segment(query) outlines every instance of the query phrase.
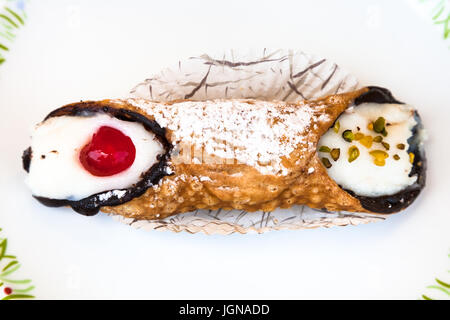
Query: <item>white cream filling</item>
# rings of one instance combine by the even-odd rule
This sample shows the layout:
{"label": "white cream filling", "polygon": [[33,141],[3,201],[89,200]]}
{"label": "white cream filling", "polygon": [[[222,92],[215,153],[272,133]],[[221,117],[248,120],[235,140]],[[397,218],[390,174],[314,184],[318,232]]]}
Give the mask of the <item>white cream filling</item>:
{"label": "white cream filling", "polygon": [[[103,191],[127,188],[141,180],[141,174],[147,171],[157,160],[157,156],[165,151],[163,147],[153,134],[145,129],[142,124],[135,122],[122,121],[106,114],[97,114],[91,117],[71,116],[53,117],[41,123],[33,129],[31,142],[32,158],[26,182],[34,195],[47,198],[58,199],[79,200]],[[136,156],[132,165],[124,171],[114,175],[105,177],[98,177],[91,174],[83,167],[79,160],[79,152],[91,139],[93,134],[102,126],[109,126],[115,128],[130,137],[136,149]],[[116,195],[124,195],[119,190]]]}
{"label": "white cream filling", "polygon": [[[414,117],[414,110],[411,106],[398,104],[385,104],[365,103],[358,106],[349,108],[338,119],[341,126],[337,134],[332,128],[321,137],[318,146],[327,146],[331,148],[340,148],[340,158],[335,162],[329,153],[319,152],[319,157],[327,157],[332,165],[328,170],[329,176],[344,189],[350,190],[361,196],[378,196],[395,194],[413,183],[417,180],[417,176],[408,177],[412,167],[407,150],[409,146],[407,140],[413,135],[411,130],[416,124]],[[390,149],[386,150],[382,144],[373,142],[370,150],[357,141],[347,142],[342,137],[343,131],[350,129],[354,133],[360,132],[374,137],[380,135],[367,128],[369,123],[374,121],[379,117],[384,117],[390,125],[386,127],[388,135],[382,139],[390,145]],[[384,166],[378,166],[374,164],[373,157],[368,153],[373,150],[383,150],[389,155]],[[359,157],[352,162],[348,162],[348,148],[355,145],[360,151]],[[397,144],[405,144],[404,151],[397,148]],[[398,155],[401,159],[395,160],[394,155]]]}

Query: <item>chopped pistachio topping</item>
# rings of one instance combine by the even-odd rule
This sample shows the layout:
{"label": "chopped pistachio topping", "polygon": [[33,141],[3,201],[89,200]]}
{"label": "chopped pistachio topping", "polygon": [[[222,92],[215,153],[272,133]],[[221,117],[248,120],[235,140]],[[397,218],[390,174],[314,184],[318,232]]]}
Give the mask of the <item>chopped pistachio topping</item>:
{"label": "chopped pistachio topping", "polygon": [[373,138],[373,141],[377,143],[378,143],[382,142],[383,138],[382,136],[377,136]]}
{"label": "chopped pistachio topping", "polygon": [[373,124],[373,130],[378,133],[382,133],[385,128],[385,118],[381,117],[379,117]]}
{"label": "chopped pistachio topping", "polygon": [[388,134],[388,133],[385,128],[384,128],[382,132],[381,133],[385,138]]}
{"label": "chopped pistachio topping", "polygon": [[336,121],[333,127],[334,132],[337,133],[338,133],[339,129],[340,129],[340,125],[339,121]]}
{"label": "chopped pistachio topping", "polygon": [[319,152],[324,152],[328,153],[332,150],[327,146],[322,146],[319,148]]}
{"label": "chopped pistachio topping", "polygon": [[350,130],[345,130],[342,135],[343,139],[348,142],[352,142],[354,139],[354,135],[352,131]]}
{"label": "chopped pistachio topping", "polygon": [[397,144],[397,148],[401,150],[404,150],[405,148],[405,144],[401,143],[399,144]]}
{"label": "chopped pistachio topping", "polygon": [[383,147],[387,150],[391,149],[390,148],[390,147],[389,143],[385,142],[382,142]]}
{"label": "chopped pistachio topping", "polygon": [[340,154],[340,150],[339,148],[335,148],[331,150],[330,154],[333,160],[336,161],[339,159]]}
{"label": "chopped pistachio topping", "polygon": [[368,136],[365,136],[361,139],[359,141],[361,144],[367,148],[371,148],[373,140],[372,136],[366,135]]}
{"label": "chopped pistachio topping", "polygon": [[322,158],[321,159],[321,160],[323,164],[326,168],[330,168],[332,165],[329,160],[329,159],[324,157]]}
{"label": "chopped pistachio topping", "polygon": [[414,153],[410,152],[409,155],[409,160],[411,164],[413,164],[415,156]]}
{"label": "chopped pistachio topping", "polygon": [[360,154],[359,149],[355,146],[351,146],[348,150],[348,161],[351,162],[352,162],[358,158]]}
{"label": "chopped pistachio topping", "polygon": [[363,138],[364,136],[364,134],[363,134],[359,132],[354,135],[354,140],[359,140]]}
{"label": "chopped pistachio topping", "polygon": [[396,153],[393,157],[395,160],[399,160],[400,158],[401,157],[397,154]]}
{"label": "chopped pistachio topping", "polygon": [[370,155],[373,156],[375,165],[380,166],[384,166],[385,164],[385,159],[389,156],[385,151],[381,150],[374,150],[370,152]]}

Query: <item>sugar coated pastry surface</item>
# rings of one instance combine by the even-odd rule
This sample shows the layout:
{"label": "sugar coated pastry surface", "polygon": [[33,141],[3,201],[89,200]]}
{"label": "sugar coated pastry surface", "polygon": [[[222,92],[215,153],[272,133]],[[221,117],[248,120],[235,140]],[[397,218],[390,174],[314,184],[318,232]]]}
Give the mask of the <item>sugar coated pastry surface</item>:
{"label": "sugar coated pastry surface", "polygon": [[300,105],[287,105],[282,103],[253,100],[232,100],[188,101],[171,104],[161,104],[139,99],[131,99],[127,102],[153,116],[160,125],[171,130],[172,134],[172,143],[176,146],[180,143],[193,145],[198,149],[202,149],[202,153],[193,155],[192,161],[202,164],[203,153],[222,159],[236,161],[253,167],[263,174],[278,174],[285,175],[289,172],[282,162],[282,157],[288,157],[301,144],[307,144],[312,148],[312,142],[308,141],[306,131],[310,130],[311,125],[328,120],[330,116],[325,113],[319,114],[307,103]]}

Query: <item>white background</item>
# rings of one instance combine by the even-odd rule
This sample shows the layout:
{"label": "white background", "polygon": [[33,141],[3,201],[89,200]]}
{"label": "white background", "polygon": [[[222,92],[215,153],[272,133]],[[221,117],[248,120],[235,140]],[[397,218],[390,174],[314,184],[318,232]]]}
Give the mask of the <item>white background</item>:
{"label": "white background", "polygon": [[[9,240],[9,249],[23,264],[22,273],[33,280],[38,298],[297,298],[419,298],[436,276],[448,277],[450,240],[449,188],[450,168],[450,91],[450,49],[427,15],[423,19],[404,1],[75,1],[41,1],[28,2],[26,27],[21,30],[4,65],[0,68],[0,177],[0,224]],[[23,182],[25,175],[21,167],[20,155],[29,143],[29,128],[57,106],[80,100],[122,97],[137,83],[184,58],[205,52],[263,47],[299,49],[327,57],[357,76],[363,84],[373,84],[390,88],[398,99],[409,102],[419,109],[429,133],[427,153],[429,159],[428,184],[419,198],[409,209],[383,222],[360,226],[300,231],[283,231],[246,235],[214,236],[136,230],[121,224],[102,214],[85,218],[66,209],[45,208],[32,199]]]}

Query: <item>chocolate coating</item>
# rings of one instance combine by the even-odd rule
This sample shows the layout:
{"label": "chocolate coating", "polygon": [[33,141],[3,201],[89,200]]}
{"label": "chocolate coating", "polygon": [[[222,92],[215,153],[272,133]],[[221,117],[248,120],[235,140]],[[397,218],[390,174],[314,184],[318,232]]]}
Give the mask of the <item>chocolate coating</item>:
{"label": "chocolate coating", "polygon": [[[419,114],[415,111],[415,119],[417,123],[412,129],[413,135],[408,139],[409,147],[407,151],[414,153],[414,162],[409,176],[417,175],[417,181],[413,184],[395,194],[391,195],[374,197],[361,196],[356,194],[350,190],[344,190],[359,200],[363,208],[375,213],[389,214],[397,212],[402,210],[409,206],[418,196],[425,185],[426,181],[426,157],[420,139],[420,131],[423,127]],[[382,104],[387,103],[404,104],[393,97],[389,90],[380,87],[370,86],[368,91],[356,98],[354,104],[357,105],[368,102]]]}
{"label": "chocolate coating", "polygon": [[[145,117],[138,113],[125,109],[119,109],[108,106],[100,105],[95,102],[81,102],[54,110],[44,119],[44,121],[52,117],[65,116],[82,116],[87,117],[95,115],[97,113],[105,113],[124,121],[138,122],[142,124],[146,130],[153,133],[164,147],[165,153],[157,157],[158,162],[143,174],[141,180],[129,188],[120,190],[125,192],[120,198],[113,194],[108,194],[111,190],[104,191],[76,201],[63,199],[54,199],[43,197],[34,196],[38,201],[47,206],[52,207],[70,206],[74,211],[87,216],[95,215],[102,206],[114,206],[122,204],[142,195],[151,186],[158,183],[160,179],[169,174],[166,170],[172,145],[167,140],[165,134],[165,129],[160,127],[158,123]],[[31,160],[32,151],[30,147],[24,151],[23,158],[23,167],[28,173]]]}
{"label": "chocolate coating", "polygon": [[387,103],[400,104],[404,104],[404,103],[397,100],[388,89],[382,87],[372,86],[367,86],[369,90],[360,95],[359,97],[355,99],[354,104],[357,105],[364,103],[376,103],[383,104]]}
{"label": "chocolate coating", "polygon": [[25,150],[24,151],[22,157],[22,161],[23,169],[27,172],[29,172],[29,169],[32,157],[32,152],[31,147],[30,147]]}

